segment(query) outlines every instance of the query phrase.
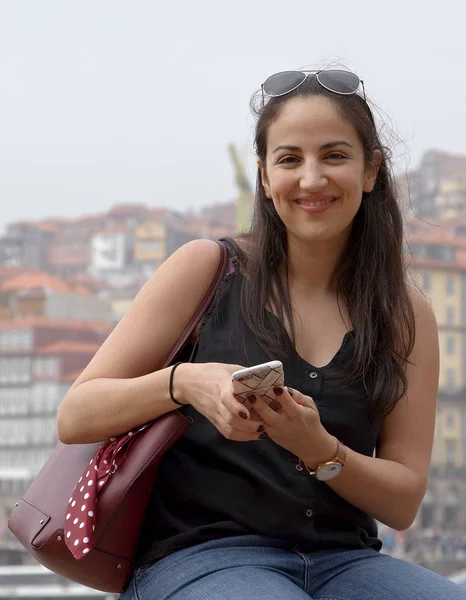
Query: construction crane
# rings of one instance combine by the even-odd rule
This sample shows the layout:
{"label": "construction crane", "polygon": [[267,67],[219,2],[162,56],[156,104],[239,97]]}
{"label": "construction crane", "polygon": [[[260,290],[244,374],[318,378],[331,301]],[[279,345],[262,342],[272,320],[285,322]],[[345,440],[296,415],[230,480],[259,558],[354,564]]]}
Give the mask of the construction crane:
{"label": "construction crane", "polygon": [[246,170],[244,162],[240,157],[238,150],[234,144],[229,144],[228,148],[234,168],[235,176],[235,180],[239,193],[236,202],[236,233],[247,231],[249,229],[251,217],[251,209],[253,194],[251,186],[246,176]]}

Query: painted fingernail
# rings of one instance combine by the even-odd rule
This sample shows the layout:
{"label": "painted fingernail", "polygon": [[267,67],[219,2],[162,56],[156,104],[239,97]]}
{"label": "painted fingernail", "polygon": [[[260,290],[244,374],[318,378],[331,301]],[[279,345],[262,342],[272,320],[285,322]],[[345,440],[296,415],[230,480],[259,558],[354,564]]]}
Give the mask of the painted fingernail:
{"label": "painted fingernail", "polygon": [[264,425],[260,425],[257,429],[258,434],[259,433],[261,433],[265,432],[265,427]]}
{"label": "painted fingernail", "polygon": [[253,394],[251,394],[247,396],[248,401],[252,404],[254,404],[256,401],[256,396]]}
{"label": "painted fingernail", "polygon": [[246,412],[242,411],[240,412],[239,413],[240,418],[244,419],[245,420],[249,419],[248,418],[248,414]]}
{"label": "painted fingernail", "polygon": [[288,387],[287,386],[287,390],[290,396],[294,396],[293,395],[294,392],[292,388]]}
{"label": "painted fingernail", "polygon": [[276,396],[279,396],[283,394],[283,388],[279,387],[275,387],[274,386],[273,391]]}
{"label": "painted fingernail", "polygon": [[259,439],[265,439],[269,438],[269,436],[267,432],[262,432],[261,434],[260,432]]}

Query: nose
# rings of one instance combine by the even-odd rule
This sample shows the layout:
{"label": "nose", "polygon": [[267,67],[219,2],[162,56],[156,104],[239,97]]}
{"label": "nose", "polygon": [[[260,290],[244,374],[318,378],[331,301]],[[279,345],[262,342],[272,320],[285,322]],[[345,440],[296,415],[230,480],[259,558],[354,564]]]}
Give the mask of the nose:
{"label": "nose", "polygon": [[300,187],[303,191],[312,192],[319,191],[325,187],[328,182],[323,165],[317,159],[314,159],[304,162],[300,180]]}

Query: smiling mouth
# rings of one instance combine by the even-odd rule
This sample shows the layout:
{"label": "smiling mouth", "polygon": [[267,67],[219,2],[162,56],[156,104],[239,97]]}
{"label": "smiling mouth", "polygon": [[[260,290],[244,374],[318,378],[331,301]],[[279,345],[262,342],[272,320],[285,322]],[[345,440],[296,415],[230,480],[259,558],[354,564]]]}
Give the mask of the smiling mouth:
{"label": "smiling mouth", "polygon": [[321,199],[317,200],[305,199],[299,199],[296,201],[299,205],[307,207],[315,207],[326,206],[336,201],[336,197],[328,197]]}

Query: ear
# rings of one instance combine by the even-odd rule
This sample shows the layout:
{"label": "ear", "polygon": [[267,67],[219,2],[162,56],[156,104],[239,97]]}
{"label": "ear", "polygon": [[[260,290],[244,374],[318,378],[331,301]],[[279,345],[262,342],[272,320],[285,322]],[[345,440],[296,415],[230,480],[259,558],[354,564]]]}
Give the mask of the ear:
{"label": "ear", "polygon": [[262,161],[259,160],[257,161],[260,173],[262,185],[263,185],[265,191],[266,197],[270,199],[271,197],[270,189],[264,164]]}
{"label": "ear", "polygon": [[371,162],[366,166],[365,173],[363,191],[369,193],[373,190],[376,180],[382,159],[382,155],[381,151],[377,149],[373,151],[373,157]]}

